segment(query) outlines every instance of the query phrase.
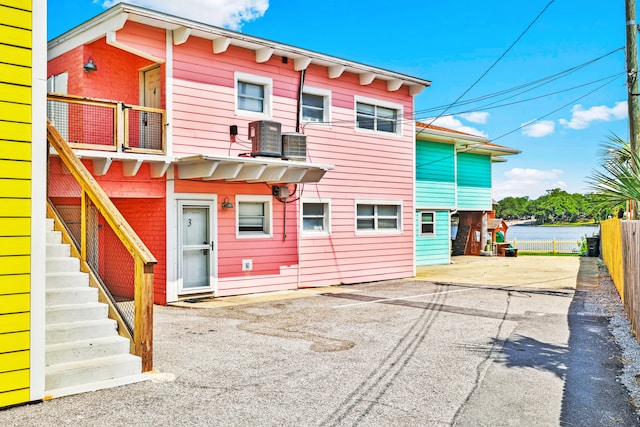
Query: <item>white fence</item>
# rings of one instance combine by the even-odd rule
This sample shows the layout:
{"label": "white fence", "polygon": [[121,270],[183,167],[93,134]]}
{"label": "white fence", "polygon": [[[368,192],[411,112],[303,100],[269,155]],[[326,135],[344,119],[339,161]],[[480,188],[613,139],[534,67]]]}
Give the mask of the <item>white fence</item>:
{"label": "white fence", "polygon": [[523,252],[569,254],[579,254],[581,249],[582,239],[574,240],[559,240],[555,239],[549,240],[519,240],[515,239],[511,242],[513,247]]}

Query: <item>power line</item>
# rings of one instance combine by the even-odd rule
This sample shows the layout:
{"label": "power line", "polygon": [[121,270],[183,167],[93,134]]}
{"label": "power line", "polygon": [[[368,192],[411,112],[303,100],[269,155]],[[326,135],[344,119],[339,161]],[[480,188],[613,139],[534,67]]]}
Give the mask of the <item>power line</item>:
{"label": "power line", "polygon": [[577,98],[566,104],[550,112],[513,130],[490,140],[495,141],[526,127],[534,124],[556,112],[561,110],[574,103],[588,96],[602,88],[612,83],[618,77],[617,75],[608,81],[582,96]]}
{"label": "power line", "polygon": [[551,0],[536,17],[515,40],[495,62],[467,89],[452,103],[435,118],[428,124],[432,124],[436,120],[443,115],[454,105],[462,98],[478,83],[488,74],[490,70],[494,68],[506,55],[528,31],[537,21],[551,5],[556,0]]}
{"label": "power line", "polygon": [[[496,101],[492,103],[488,104],[468,110],[455,111],[449,115],[458,115],[472,112],[480,110],[484,111],[518,104],[528,102],[547,97],[570,91],[594,84],[602,81],[624,76],[626,72],[621,72],[592,81],[568,88],[548,93],[533,97],[511,102],[495,105],[498,102],[511,98],[511,97]],[[428,117],[424,117],[423,119],[428,119]],[[420,119],[416,119],[416,121],[420,121]],[[519,94],[525,93],[523,92]]]}
{"label": "power line", "polygon": [[[623,46],[612,51],[584,63],[542,78],[510,88],[471,99],[460,102],[456,102],[446,105],[438,106],[416,111],[415,114],[419,114],[439,110],[444,107],[451,107],[455,105],[466,105],[481,101],[506,94],[515,91],[534,85],[538,85],[527,91],[532,90],[559,79],[607,57],[619,51],[625,50]],[[517,94],[511,96],[511,97],[519,95],[526,92],[524,91]]]}

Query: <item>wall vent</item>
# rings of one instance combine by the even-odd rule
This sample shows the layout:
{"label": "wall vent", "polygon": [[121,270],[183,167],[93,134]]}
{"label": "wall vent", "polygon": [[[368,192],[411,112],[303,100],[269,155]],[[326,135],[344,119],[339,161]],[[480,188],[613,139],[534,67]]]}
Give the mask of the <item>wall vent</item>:
{"label": "wall vent", "polygon": [[248,132],[248,136],[252,143],[252,156],[281,157],[282,148],[281,137],[281,124],[277,122],[261,120],[263,121],[249,122]]}
{"label": "wall vent", "polygon": [[302,161],[306,161],[307,156],[306,151],[306,135],[301,134],[297,133],[284,133],[282,136],[282,158],[288,160]]}

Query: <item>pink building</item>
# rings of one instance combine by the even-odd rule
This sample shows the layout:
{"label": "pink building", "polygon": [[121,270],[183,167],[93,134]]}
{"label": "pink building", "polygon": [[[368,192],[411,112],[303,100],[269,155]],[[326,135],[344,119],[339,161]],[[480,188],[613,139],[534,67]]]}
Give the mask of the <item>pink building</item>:
{"label": "pink building", "polygon": [[[415,151],[414,98],[429,81],[127,5],[119,5],[49,42],[48,80],[50,93],[48,115],[157,259],[154,282],[156,303],[162,304],[186,298],[229,295],[400,278],[414,275],[414,159]],[[53,155],[49,168],[49,196],[72,229],[80,201],[71,179]],[[113,282],[133,274],[131,267],[117,263],[119,250],[96,213],[93,251],[102,275]],[[130,292],[125,286],[115,292],[124,295]]]}

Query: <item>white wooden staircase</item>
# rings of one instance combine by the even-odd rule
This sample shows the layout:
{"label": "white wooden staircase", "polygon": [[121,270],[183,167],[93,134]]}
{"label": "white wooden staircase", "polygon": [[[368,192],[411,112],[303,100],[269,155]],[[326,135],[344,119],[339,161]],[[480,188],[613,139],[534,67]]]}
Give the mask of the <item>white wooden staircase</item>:
{"label": "white wooden staircase", "polygon": [[129,340],[118,335],[115,321],[108,318],[108,305],[98,302],[98,290],[89,286],[89,275],[80,271],[80,263],[78,259],[71,256],[69,244],[62,244],[61,232],[54,230],[54,219],[47,219],[46,258],[46,312],[45,395],[50,398],[123,385],[148,379],[142,372],[141,359],[129,353],[130,347]]}

